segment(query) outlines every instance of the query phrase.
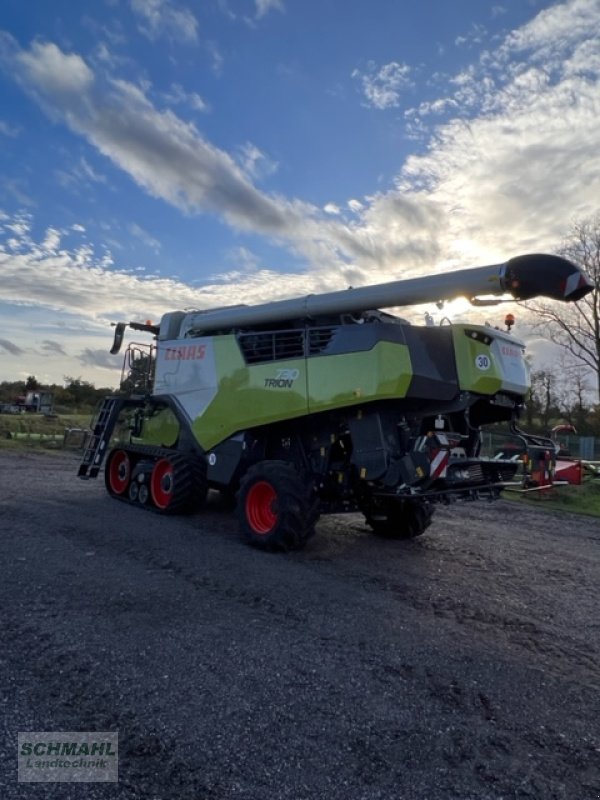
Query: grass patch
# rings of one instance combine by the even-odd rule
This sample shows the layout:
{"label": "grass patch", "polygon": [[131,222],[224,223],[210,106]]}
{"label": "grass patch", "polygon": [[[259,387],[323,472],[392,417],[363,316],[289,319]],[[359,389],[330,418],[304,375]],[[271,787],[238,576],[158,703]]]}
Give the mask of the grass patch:
{"label": "grass patch", "polygon": [[21,413],[23,414],[0,414],[0,448],[4,450],[9,449],[21,450],[36,447],[50,447],[55,448],[62,447],[66,429],[89,429],[90,415],[86,414],[64,414],[48,417],[38,414]]}
{"label": "grass patch", "polygon": [[600,518],[600,479],[588,479],[580,486],[573,485],[557,486],[551,489],[533,493],[520,495],[513,492],[503,492],[503,498],[518,503],[541,510],[546,509],[564,511],[570,513],[576,513]]}

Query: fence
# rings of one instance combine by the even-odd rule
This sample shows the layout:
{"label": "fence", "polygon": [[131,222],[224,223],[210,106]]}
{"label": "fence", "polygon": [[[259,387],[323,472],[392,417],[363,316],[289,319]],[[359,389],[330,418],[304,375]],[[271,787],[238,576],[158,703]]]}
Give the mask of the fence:
{"label": "fence", "polygon": [[[574,457],[590,461],[600,461],[600,437],[581,436],[570,434],[561,434],[558,438],[561,447],[561,451]],[[483,432],[482,448],[482,455],[492,457],[503,450],[518,447],[521,443],[519,438],[507,433],[487,432]]]}

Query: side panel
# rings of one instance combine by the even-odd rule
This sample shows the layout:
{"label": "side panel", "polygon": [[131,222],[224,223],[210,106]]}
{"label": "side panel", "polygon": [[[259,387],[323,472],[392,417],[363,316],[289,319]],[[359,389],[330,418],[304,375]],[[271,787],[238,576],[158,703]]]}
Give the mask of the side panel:
{"label": "side panel", "polygon": [[307,362],[308,376],[308,411],[314,413],[380,399],[401,398],[406,396],[412,375],[411,362],[407,346],[387,341],[378,341],[371,350],[329,356],[325,355],[309,358]]}
{"label": "side panel", "polygon": [[137,444],[153,445],[163,447],[173,447],[178,439],[180,431],[180,425],[173,411],[169,408],[164,408],[144,419],[142,432],[140,437],[132,437],[132,443]]}
{"label": "side panel", "polygon": [[211,336],[195,339],[159,341],[157,345],[156,362],[153,395],[174,395],[191,421],[203,412],[212,401],[217,392],[217,373],[215,363],[215,341]]}
{"label": "side panel", "polygon": [[460,389],[483,395],[493,395],[500,391],[504,391],[523,396],[527,393],[529,386],[529,372],[524,357],[524,346],[522,342],[502,331],[487,327],[477,326],[456,325],[452,327]]}
{"label": "side panel", "polygon": [[246,366],[236,339],[232,334],[212,338],[217,374],[217,389],[212,400],[194,421],[192,427],[196,437],[204,449],[208,450],[238,431],[304,415],[308,412],[306,384],[306,361],[301,358],[282,360]]}

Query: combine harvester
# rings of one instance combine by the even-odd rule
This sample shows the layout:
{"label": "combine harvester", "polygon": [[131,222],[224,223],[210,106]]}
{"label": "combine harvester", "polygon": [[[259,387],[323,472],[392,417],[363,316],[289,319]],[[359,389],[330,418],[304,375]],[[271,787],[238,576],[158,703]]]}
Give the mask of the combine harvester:
{"label": "combine harvester", "polygon": [[[96,478],[106,455],[105,482],[110,496],[166,514],[186,512],[202,505],[210,488],[235,497],[241,533],[248,542],[265,549],[298,549],[312,536],[320,513],[360,510],[375,532],[399,539],[418,536],[430,525],[435,503],[496,497],[514,477],[518,464],[508,459],[488,459],[480,456],[482,425],[507,421],[526,444],[549,446],[515,427],[530,384],[522,341],[490,325],[462,324],[417,326],[377,309],[444,301],[464,297],[479,305],[492,295],[523,301],[540,295],[563,301],[577,301],[591,291],[593,285],[577,266],[554,255],[525,255],[500,264],[269,303],[165,314],[159,324],[118,323],[112,353],[119,352],[127,326],[155,337],[151,346],[129,345],[125,361],[139,377],[140,364],[147,366],[147,389],[137,394],[107,396],[98,412],[79,472],[81,478]],[[128,442],[109,449],[114,430],[123,419],[129,419]]]}

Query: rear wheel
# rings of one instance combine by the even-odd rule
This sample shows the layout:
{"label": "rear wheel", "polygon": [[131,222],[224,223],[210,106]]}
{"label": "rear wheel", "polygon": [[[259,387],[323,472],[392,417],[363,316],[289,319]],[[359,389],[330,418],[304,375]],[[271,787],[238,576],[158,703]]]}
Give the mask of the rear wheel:
{"label": "rear wheel", "polygon": [[374,504],[364,511],[366,521],[371,527],[374,533],[383,537],[395,539],[410,539],[422,535],[432,522],[433,509],[428,501],[410,501],[390,501],[376,505]]}
{"label": "rear wheel", "polygon": [[242,480],[237,497],[237,512],[240,530],[246,541],[259,548],[284,551],[301,548],[314,533],[319,514],[319,503],[311,481],[307,482],[291,463],[280,461],[265,461],[250,468]]}

